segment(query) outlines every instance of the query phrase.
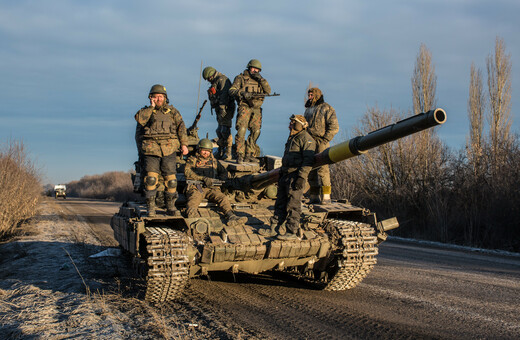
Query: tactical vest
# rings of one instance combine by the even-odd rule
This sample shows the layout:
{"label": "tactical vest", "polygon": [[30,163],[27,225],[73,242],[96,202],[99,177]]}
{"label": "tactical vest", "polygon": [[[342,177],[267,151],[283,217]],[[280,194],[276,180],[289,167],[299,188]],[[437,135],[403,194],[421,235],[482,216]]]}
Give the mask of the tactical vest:
{"label": "tactical vest", "polygon": [[[259,94],[264,93],[263,89],[259,82],[258,82],[247,75],[243,75],[244,82],[243,87],[244,92],[257,93]],[[255,107],[260,107],[264,100],[263,96],[258,98],[254,98],[253,101]]]}
{"label": "tactical vest", "polygon": [[217,177],[217,166],[216,161],[214,158],[210,156],[207,160],[201,157],[197,157],[195,161],[194,167],[192,168],[193,172],[200,176],[215,178]]}
{"label": "tactical vest", "polygon": [[160,110],[154,110],[153,113],[145,127],[145,131],[144,136],[150,138],[157,138],[162,139],[177,138],[176,128],[173,117],[171,108],[167,108],[166,111]]}

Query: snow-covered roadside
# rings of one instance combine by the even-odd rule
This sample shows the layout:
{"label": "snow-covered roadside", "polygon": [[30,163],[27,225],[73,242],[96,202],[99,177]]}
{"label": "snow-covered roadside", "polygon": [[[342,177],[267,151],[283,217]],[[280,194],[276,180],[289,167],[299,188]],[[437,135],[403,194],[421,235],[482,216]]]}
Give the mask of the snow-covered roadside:
{"label": "snow-covered roadside", "polygon": [[49,338],[55,339],[88,338],[105,339],[146,338],[157,338],[164,337],[185,338],[177,322],[166,322],[159,311],[132,297],[125,297],[123,292],[118,292],[117,282],[126,275],[127,266],[123,257],[97,258],[89,258],[90,255],[98,253],[107,248],[100,245],[87,223],[81,218],[68,218],[59,212],[59,208],[51,199],[41,204],[38,216],[22,228],[25,234],[11,241],[0,245],[0,339]]}

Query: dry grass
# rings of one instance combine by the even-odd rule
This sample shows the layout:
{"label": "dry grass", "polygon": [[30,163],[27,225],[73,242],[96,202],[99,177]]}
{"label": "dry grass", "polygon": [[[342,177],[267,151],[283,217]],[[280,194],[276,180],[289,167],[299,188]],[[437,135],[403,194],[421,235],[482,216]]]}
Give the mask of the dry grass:
{"label": "dry grass", "polygon": [[[449,150],[436,138],[423,139],[420,133],[370,150],[367,154],[330,166],[334,198],[347,198],[355,204],[363,206],[375,211],[383,218],[397,216],[402,226],[391,233],[395,235],[480,247],[520,252],[520,190],[520,139],[516,135],[494,152],[492,144],[484,139],[480,146],[482,151],[477,163],[472,160],[471,148],[454,152]],[[398,112],[371,108],[367,112],[356,135],[362,135],[402,118]]]}
{"label": "dry grass", "polygon": [[0,148],[0,202],[3,202],[0,206],[0,238],[12,234],[19,223],[35,215],[36,208],[41,198],[42,188],[39,174],[32,161],[28,158],[26,150],[23,143],[16,141],[10,140]]}

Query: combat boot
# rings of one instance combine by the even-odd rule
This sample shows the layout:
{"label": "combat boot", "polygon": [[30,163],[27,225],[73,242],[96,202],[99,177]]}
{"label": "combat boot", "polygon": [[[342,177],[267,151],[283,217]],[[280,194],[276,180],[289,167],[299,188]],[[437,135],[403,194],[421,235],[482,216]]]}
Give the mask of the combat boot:
{"label": "combat boot", "polygon": [[243,164],[244,162],[244,155],[242,154],[238,154],[237,157],[237,164]]}
{"label": "combat boot", "polygon": [[151,197],[146,198],[147,214],[149,217],[153,217],[156,216],[156,209],[155,196]]}
{"label": "combat boot", "polygon": [[228,147],[226,151],[224,156],[224,160],[228,161],[232,159],[232,154],[231,147]]}
{"label": "combat boot", "polygon": [[247,217],[240,217],[236,215],[235,214],[233,211],[230,211],[226,213],[227,225],[230,226],[235,226],[239,225],[244,224],[248,221]]}
{"label": "combat boot", "polygon": [[331,202],[331,186],[322,186],[322,193],[321,200],[321,204],[330,204]]}
{"label": "combat boot", "polygon": [[288,231],[285,235],[279,235],[278,234],[277,239],[284,241],[295,240],[299,239],[298,238],[297,234],[293,233]]}
{"label": "combat boot", "polygon": [[244,160],[247,162],[259,162],[257,158],[248,153],[246,153]]}
{"label": "combat boot", "polygon": [[308,204],[319,204],[321,203],[320,194],[320,187],[311,186],[309,190],[309,199]]}
{"label": "combat boot", "polygon": [[270,220],[270,228],[263,228],[258,231],[260,235],[267,237],[272,237],[277,235],[276,229],[278,226],[279,222],[277,218],[273,217]]}
{"label": "combat boot", "polygon": [[165,195],[165,203],[167,212],[166,213],[171,216],[178,216],[181,214],[180,213],[177,208],[176,209],[175,202],[177,197],[177,193],[170,193],[166,192]]}

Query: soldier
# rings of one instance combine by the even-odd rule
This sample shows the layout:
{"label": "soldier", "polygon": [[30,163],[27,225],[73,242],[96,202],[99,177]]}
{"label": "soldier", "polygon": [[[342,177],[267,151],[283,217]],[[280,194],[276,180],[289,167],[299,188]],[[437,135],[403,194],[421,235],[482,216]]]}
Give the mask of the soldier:
{"label": "soldier", "polygon": [[301,235],[300,220],[303,191],[308,175],[312,168],[316,146],[314,139],[307,133],[306,129],[308,124],[304,117],[300,115],[291,115],[289,127],[290,134],[286,143],[278,183],[278,190],[274,210],[274,214],[270,221],[270,229],[261,229],[260,234],[267,236],[272,236],[276,235],[276,228],[280,226],[285,221],[287,231],[285,235],[278,235],[278,238],[284,240],[294,239]]}
{"label": "soldier", "polygon": [[220,187],[214,185],[213,179],[225,180],[228,171],[213,157],[212,151],[213,145],[209,139],[201,139],[198,144],[198,150],[196,154],[188,158],[185,168],[185,175],[187,180],[191,180],[200,181],[200,184],[188,184],[186,191],[187,201],[187,208],[186,210],[188,218],[196,218],[200,216],[198,213],[198,207],[204,198],[216,203],[222,210],[229,224],[238,224],[248,222],[246,217],[239,217],[234,214],[227,196],[221,191]]}
{"label": "soldier", "polygon": [[[237,163],[241,163],[244,161],[254,161],[259,154],[259,148],[256,142],[260,135],[262,120],[262,111],[261,106],[264,100],[263,96],[254,96],[260,94],[269,94],[271,90],[270,85],[260,74],[262,67],[260,62],[255,59],[251,59],[247,65],[247,69],[241,74],[235,77],[233,84],[229,90],[229,94],[236,99],[238,104],[236,125],[237,133],[235,139],[237,158]],[[250,132],[246,143],[245,138],[247,128]]]}
{"label": "soldier", "polygon": [[[316,153],[319,153],[330,147],[330,142],[339,130],[339,127],[335,111],[329,104],[325,102],[320,88],[310,88],[308,91],[308,99],[305,105],[306,109],[304,115],[309,125],[307,131],[313,137],[316,142]],[[310,188],[309,193],[310,203],[330,203],[331,186],[329,166],[326,165],[312,171],[309,175],[309,180]]]}
{"label": "soldier", "polygon": [[232,119],[234,118],[235,104],[233,97],[229,95],[229,88],[232,86],[230,80],[223,74],[217,71],[212,67],[206,67],[203,71],[203,78],[212,84],[208,91],[208,98],[211,104],[211,108],[215,110],[218,126],[216,131],[218,139],[218,149],[217,158],[221,159],[230,160],[231,156],[233,140],[231,134]]}
{"label": "soldier", "polygon": [[168,214],[173,215],[179,215],[175,205],[175,201],[177,197],[176,186],[177,188],[176,173],[176,152],[180,148],[184,156],[189,152],[187,147],[188,141],[186,129],[179,111],[171,105],[168,105],[169,101],[165,87],[161,85],[157,84],[152,86],[149,94],[150,106],[146,106],[136,113],[135,118],[138,124],[143,127],[143,131],[141,145],[141,150],[144,158],[146,177],[144,178],[146,203],[147,205],[148,216],[155,216],[156,210],[155,200],[160,173],[164,178],[166,190],[165,195],[165,202]]}

